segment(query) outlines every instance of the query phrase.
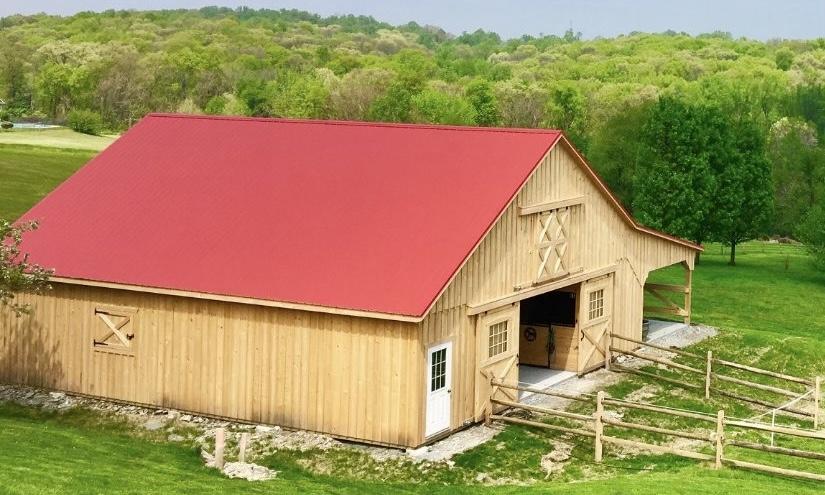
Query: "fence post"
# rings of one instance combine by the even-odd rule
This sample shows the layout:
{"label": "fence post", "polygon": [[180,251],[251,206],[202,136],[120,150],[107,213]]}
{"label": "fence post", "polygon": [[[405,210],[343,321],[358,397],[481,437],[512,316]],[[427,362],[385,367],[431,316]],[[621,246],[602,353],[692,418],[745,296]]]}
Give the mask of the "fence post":
{"label": "fence post", "polygon": [[246,462],[246,452],[247,446],[249,439],[249,433],[244,431],[241,435],[239,442],[239,449],[238,460],[241,464]]}
{"label": "fence post", "polygon": [[603,444],[602,440],[603,432],[603,424],[602,419],[604,411],[603,402],[605,395],[604,391],[599,391],[597,394],[596,409],[594,416],[595,424],[594,423],[595,435],[595,446],[594,448],[595,462],[601,464],[603,456]]}
{"label": "fence post", "polygon": [[820,396],[822,392],[822,378],[823,377],[819,376],[814,379],[814,428],[815,430],[819,429],[819,406]]}
{"label": "fence post", "polygon": [[490,382],[490,393],[488,398],[487,405],[485,413],[484,423],[487,427],[491,426],[492,421],[491,416],[493,413],[493,405],[492,400],[499,387],[494,384],[495,376],[491,371]]}
{"label": "fence post", "polygon": [[717,416],[716,441],[715,469],[720,469],[722,466],[723,453],[724,445],[724,417],[725,415],[724,410],[719,410]]}
{"label": "fence post", "polygon": [[605,360],[604,366],[607,371],[610,371],[610,367],[611,359],[612,358],[610,348],[612,345],[612,330],[607,330],[609,331],[605,332],[606,342],[604,350]]}
{"label": "fence post", "polygon": [[214,455],[215,465],[221,471],[224,467],[224,460],[225,438],[225,432],[224,428],[217,428],[215,434],[215,451]]}
{"label": "fence post", "polygon": [[711,376],[712,372],[712,351],[709,350],[707,353],[706,369],[705,386],[705,399],[709,399],[710,397]]}

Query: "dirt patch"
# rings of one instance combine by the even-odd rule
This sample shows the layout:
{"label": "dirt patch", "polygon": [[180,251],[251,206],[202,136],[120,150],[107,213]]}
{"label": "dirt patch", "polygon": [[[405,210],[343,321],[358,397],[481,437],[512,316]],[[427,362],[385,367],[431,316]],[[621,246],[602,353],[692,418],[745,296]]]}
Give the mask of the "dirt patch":
{"label": "dirt patch", "polygon": [[651,384],[647,384],[629,394],[623,399],[632,402],[645,402],[652,398],[656,397],[662,390],[661,387]]}
{"label": "dirt patch", "polygon": [[569,444],[561,442],[555,442],[553,450],[541,457],[541,466],[546,474],[545,479],[548,479],[555,474],[561,472],[570,458],[573,446]]}

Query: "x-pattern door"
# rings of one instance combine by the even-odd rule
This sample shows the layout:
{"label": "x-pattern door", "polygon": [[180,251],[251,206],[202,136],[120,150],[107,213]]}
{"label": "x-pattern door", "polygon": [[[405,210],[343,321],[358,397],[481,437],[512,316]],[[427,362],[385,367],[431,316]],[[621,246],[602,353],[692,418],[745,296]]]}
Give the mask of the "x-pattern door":
{"label": "x-pattern door", "polygon": [[536,276],[537,281],[562,277],[568,273],[569,269],[566,255],[568,247],[568,237],[570,214],[570,208],[566,207],[542,213],[539,218],[540,226],[538,238],[538,252],[540,260]]}
{"label": "x-pattern door", "polygon": [[94,339],[93,346],[97,349],[103,349],[112,351],[131,352],[134,333],[130,330],[133,316],[130,312],[105,308],[97,308],[94,313],[104,324],[100,331]]}
{"label": "x-pattern door", "polygon": [[579,342],[578,373],[582,374],[603,365],[609,343],[612,324],[613,289],[613,276],[610,275],[599,279],[582,283],[579,304]]}

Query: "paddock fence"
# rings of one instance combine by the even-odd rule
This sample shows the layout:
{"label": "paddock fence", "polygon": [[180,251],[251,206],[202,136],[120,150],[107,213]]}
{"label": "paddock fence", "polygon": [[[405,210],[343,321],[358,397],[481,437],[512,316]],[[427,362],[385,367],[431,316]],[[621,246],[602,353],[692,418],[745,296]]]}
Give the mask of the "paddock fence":
{"label": "paddock fence", "polygon": [[[708,463],[717,470],[724,466],[815,481],[825,481],[825,474],[748,461],[733,456],[727,446],[773,454],[781,457],[825,461],[825,452],[777,446],[773,443],[776,436],[817,440],[825,450],[825,432],[809,429],[771,424],[750,419],[727,417],[723,409],[713,414],[701,411],[686,410],[646,403],[610,398],[603,392],[577,395],[557,390],[526,387],[516,383],[508,383],[494,377],[490,380],[492,389],[486,420],[527,426],[592,439],[594,447],[594,462],[601,463],[604,458],[606,445],[630,448],[656,453],[673,455]],[[586,403],[593,406],[593,414],[571,412],[558,408],[523,403],[510,397],[500,398],[507,391],[526,392]],[[680,430],[616,419],[623,410],[639,410],[660,415],[693,420],[697,424],[696,428]],[[615,435],[619,431],[637,431],[696,441],[696,450],[680,447],[650,443]],[[771,445],[736,438],[748,430],[771,434]],[[553,418],[565,420],[565,425],[552,424],[539,419]],[[524,413],[527,417],[513,416],[516,412]],[[825,463],[821,471],[825,473]]]}

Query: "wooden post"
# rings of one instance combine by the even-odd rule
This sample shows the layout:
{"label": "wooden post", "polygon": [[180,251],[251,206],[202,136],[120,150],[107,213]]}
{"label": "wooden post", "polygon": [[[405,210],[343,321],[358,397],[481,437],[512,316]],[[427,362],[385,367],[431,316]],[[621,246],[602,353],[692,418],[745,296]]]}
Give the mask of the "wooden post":
{"label": "wooden post", "polygon": [[239,442],[239,449],[238,460],[241,464],[246,462],[246,451],[249,439],[249,433],[244,431],[241,435]]}
{"label": "wooden post", "polygon": [[218,428],[215,432],[215,451],[214,455],[215,465],[218,469],[222,470],[224,466],[225,433],[224,428]]}
{"label": "wooden post", "polygon": [[722,465],[724,442],[724,410],[719,410],[717,416],[716,442],[715,469],[720,469]]}
{"label": "wooden post", "polygon": [[706,369],[705,386],[705,399],[710,399],[710,393],[712,370],[712,351],[709,350],[707,353]]}
{"label": "wooden post", "polygon": [[595,431],[595,446],[594,448],[595,462],[601,464],[603,456],[603,444],[602,440],[603,432],[603,419],[604,409],[603,402],[605,395],[604,391],[599,391],[597,394],[596,411],[594,415],[595,423],[594,427]]}
{"label": "wooden post", "polygon": [[485,414],[484,422],[485,426],[490,427],[492,422],[491,417],[494,413],[492,400],[499,387],[494,384],[495,376],[491,371],[490,382],[490,391],[487,403]]}
{"label": "wooden post", "polygon": [[820,406],[821,394],[821,377],[817,376],[814,381],[815,381],[814,392],[814,429],[818,429],[819,425]]}
{"label": "wooden post", "polygon": [[612,357],[610,348],[612,344],[612,331],[608,329],[605,334],[606,343],[604,347],[605,363],[604,365],[606,370],[610,371],[610,366]]}
{"label": "wooden post", "polygon": [[693,271],[686,262],[682,262],[685,270],[685,279],[684,310],[686,313],[684,320],[685,325],[690,325],[691,321],[692,288],[692,277]]}

